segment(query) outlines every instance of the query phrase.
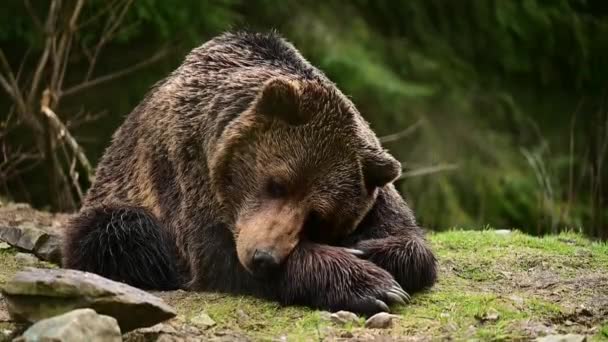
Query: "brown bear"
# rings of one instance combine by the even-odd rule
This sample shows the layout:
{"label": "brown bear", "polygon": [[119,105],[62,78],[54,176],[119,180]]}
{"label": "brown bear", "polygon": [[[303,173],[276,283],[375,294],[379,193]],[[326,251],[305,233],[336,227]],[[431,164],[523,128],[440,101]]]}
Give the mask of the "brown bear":
{"label": "brown bear", "polygon": [[430,286],[436,281],[436,261],[409,207],[391,184],[400,174],[400,163],[387,153],[351,101],[320,71],[307,62],[292,45],[274,33],[224,33],[192,51],[179,68],[155,86],[116,132],[97,169],[96,180],[86,195],[82,209],[69,225],[64,238],[64,266],[95,273],[142,288],[166,290],[178,288],[246,294],[272,299],[284,304],[299,304],[330,310],[349,310],[366,314],[389,310],[387,305],[406,302],[410,293]]}

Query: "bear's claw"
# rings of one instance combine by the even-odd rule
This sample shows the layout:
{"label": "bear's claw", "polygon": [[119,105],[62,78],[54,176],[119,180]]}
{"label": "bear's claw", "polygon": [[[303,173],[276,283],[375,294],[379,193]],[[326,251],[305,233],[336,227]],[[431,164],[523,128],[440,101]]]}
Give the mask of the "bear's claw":
{"label": "bear's claw", "polygon": [[363,251],[359,249],[349,248],[343,248],[343,250],[355,256],[360,257],[364,256],[366,253]]}
{"label": "bear's claw", "polygon": [[375,298],[371,296],[365,296],[346,306],[345,309],[355,312],[360,313],[367,315],[371,315],[375,314],[379,312],[389,312],[390,310],[388,305],[383,301],[379,299]]}
{"label": "bear's claw", "polygon": [[395,291],[400,294],[401,298],[405,301],[403,302],[409,302],[411,299],[410,295],[405,291],[397,281],[393,279],[393,286],[391,290]]}

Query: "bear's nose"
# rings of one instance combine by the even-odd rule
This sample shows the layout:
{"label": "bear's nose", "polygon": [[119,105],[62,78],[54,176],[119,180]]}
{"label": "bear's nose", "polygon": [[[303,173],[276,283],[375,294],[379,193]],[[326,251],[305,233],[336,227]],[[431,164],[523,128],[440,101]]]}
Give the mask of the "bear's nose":
{"label": "bear's nose", "polygon": [[256,250],[252,258],[252,266],[254,273],[263,275],[277,268],[279,264],[278,260],[274,257],[272,253],[266,250]]}

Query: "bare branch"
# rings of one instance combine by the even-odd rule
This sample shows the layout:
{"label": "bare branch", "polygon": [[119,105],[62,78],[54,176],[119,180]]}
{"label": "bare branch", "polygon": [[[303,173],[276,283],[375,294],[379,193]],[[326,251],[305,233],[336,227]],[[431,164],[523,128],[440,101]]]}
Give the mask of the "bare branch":
{"label": "bare branch", "polygon": [[107,42],[111,40],[116,30],[124,19],[126,14],[132,3],[132,0],[125,0],[123,4],[118,3],[115,8],[121,8],[117,11],[119,12],[117,16],[110,15],[104,27],[103,31],[92,56],[89,67],[85,75],[84,82],[90,80],[97,62],[97,59],[103,47]]}
{"label": "bare branch", "polygon": [[93,15],[80,24],[79,23],[78,30],[79,30],[91,24],[111,10],[115,7],[117,2],[124,1],[122,0],[114,0],[110,1],[107,1],[106,6],[102,9],[98,11]]}
{"label": "bare branch", "polygon": [[0,75],[0,86],[7,92],[10,97],[14,99],[15,98],[15,94],[14,94],[12,89],[9,83],[6,79],[1,73]]}
{"label": "bare branch", "polygon": [[436,173],[441,172],[454,170],[460,167],[456,164],[440,164],[421,168],[408,171],[403,173],[399,178],[400,179],[408,178],[427,175]]}
{"label": "bare branch", "polygon": [[23,69],[27,61],[32,49],[33,48],[29,47],[28,48],[25,52],[23,57],[21,58],[21,62],[17,70],[16,76],[15,76],[17,84],[18,83],[19,83],[21,79],[21,76],[23,72]]}
{"label": "bare branch", "polygon": [[[74,115],[70,119],[66,120],[65,124],[69,129],[76,128],[88,123],[96,121],[103,117],[107,115],[108,111],[106,110],[102,110],[94,113],[90,112],[85,112],[82,109],[78,114]],[[82,141],[82,139],[77,139],[78,141]]]}
{"label": "bare branch", "polygon": [[11,97],[17,107],[17,110],[25,122],[27,122],[35,132],[39,133],[43,131],[43,127],[37,118],[28,111],[27,106],[24,100],[24,96],[22,95],[18,83],[2,50],[0,48],[0,64],[6,71],[6,78],[0,72],[0,84]]}
{"label": "bare branch", "polygon": [[70,148],[78,159],[80,163],[87,173],[88,180],[92,182],[94,177],[93,169],[84,152],[82,148],[73,137],[70,133],[65,125],[61,121],[57,115],[48,107],[48,99],[49,95],[43,97],[47,99],[45,100],[43,99],[42,103],[41,110],[47,117],[54,128],[58,133],[60,138],[65,141]]}
{"label": "bare branch", "polygon": [[24,2],[25,6],[33,21],[36,28],[42,31],[44,30],[42,23],[36,14],[29,0],[25,0]]}
{"label": "bare branch", "polygon": [[27,102],[32,108],[34,103],[34,102],[45,67],[52,49],[55,30],[55,23],[57,18],[57,14],[59,10],[59,1],[55,0],[52,0],[50,6],[44,30],[47,36],[44,49],[38,63],[33,77]]}
{"label": "bare branch", "polygon": [[410,126],[403,130],[399,132],[385,136],[379,138],[381,143],[388,143],[396,141],[404,138],[412,134],[422,125],[423,121],[422,119],[421,119],[416,122]]}
{"label": "bare branch", "polygon": [[91,87],[116,79],[129,74],[143,68],[156,62],[168,55],[169,51],[168,49],[164,48],[152,56],[136,64],[121,70],[96,78],[68,88],[61,92],[60,96],[68,96],[76,93]]}
{"label": "bare branch", "polygon": [[84,4],[84,0],[78,0],[74,7],[66,32],[62,36],[62,41],[60,54],[55,62],[56,67],[53,79],[55,82],[54,89],[57,91],[63,87],[63,82],[66,74],[67,66],[69,59],[75,31],[77,30],[78,19]]}

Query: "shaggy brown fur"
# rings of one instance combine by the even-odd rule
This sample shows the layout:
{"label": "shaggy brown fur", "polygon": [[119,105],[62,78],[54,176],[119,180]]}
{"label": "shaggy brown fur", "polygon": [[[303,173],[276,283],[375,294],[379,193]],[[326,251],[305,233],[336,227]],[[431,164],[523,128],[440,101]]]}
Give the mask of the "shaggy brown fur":
{"label": "shaggy brown fur", "polygon": [[406,301],[409,293],[432,285],[436,280],[435,260],[410,209],[390,183],[400,175],[400,165],[384,149],[352,103],[318,70],[309,64],[291,44],[274,34],[230,33],[219,36],[191,52],[177,70],[155,86],[114,135],[112,142],[98,166],[96,180],[87,195],[82,210],[65,235],[65,266],[93,272],[144,288],[208,290],[255,294],[289,304],[301,304],[333,310],[344,309],[367,313],[388,310],[387,304]]}

